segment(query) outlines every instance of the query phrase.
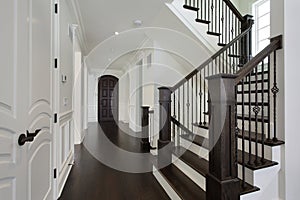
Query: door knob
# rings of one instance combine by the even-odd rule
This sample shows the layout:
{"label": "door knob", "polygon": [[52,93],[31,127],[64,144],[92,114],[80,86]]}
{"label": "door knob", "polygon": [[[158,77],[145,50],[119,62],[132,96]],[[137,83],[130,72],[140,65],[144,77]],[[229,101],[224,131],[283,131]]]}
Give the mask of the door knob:
{"label": "door knob", "polygon": [[33,133],[29,133],[28,129],[27,132],[26,130],[27,135],[23,134],[20,135],[18,140],[18,144],[21,146],[22,146],[27,142],[32,142],[37,135],[41,130],[42,129],[38,129]]}

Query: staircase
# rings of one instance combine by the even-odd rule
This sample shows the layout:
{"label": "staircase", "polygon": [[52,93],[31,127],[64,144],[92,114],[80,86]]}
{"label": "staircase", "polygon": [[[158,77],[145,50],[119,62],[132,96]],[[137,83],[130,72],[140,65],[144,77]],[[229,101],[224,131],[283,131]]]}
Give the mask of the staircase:
{"label": "staircase", "polygon": [[277,56],[276,51],[282,48],[282,36],[272,38],[269,45],[253,58],[251,50],[252,29],[253,21],[250,15],[242,16],[229,0],[186,0],[183,7],[197,13],[196,23],[207,25],[207,35],[218,38],[218,44],[222,48],[173,87],[160,87],[160,130],[158,144],[158,160],[154,167],[154,175],[167,192],[171,199],[206,199],[210,200],[227,199],[273,199],[279,196],[275,193],[266,197],[264,191],[264,181],[259,178],[260,173],[275,174],[280,168],[280,146],[285,143],[277,138],[276,100],[279,90],[277,86]]}

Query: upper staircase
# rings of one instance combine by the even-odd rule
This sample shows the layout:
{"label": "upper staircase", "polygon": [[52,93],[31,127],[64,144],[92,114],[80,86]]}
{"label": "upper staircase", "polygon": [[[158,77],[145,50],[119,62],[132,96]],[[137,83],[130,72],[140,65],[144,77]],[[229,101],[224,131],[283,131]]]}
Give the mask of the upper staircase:
{"label": "upper staircase", "polygon": [[[185,0],[184,8],[197,13],[196,23],[202,23],[207,25],[207,34],[218,38],[218,44],[222,48],[198,67],[172,87],[160,87],[160,129],[158,144],[158,163],[153,167],[157,170],[154,174],[172,199],[206,199],[210,200],[227,199],[246,199],[249,195],[254,194],[265,187],[258,176],[260,172],[272,174],[272,171],[280,170],[280,145],[285,143],[277,138],[277,94],[279,90],[277,86],[277,50],[282,49],[282,37],[280,36],[271,39],[270,44],[255,56],[252,56],[252,29],[253,21],[250,15],[242,16],[232,3],[228,0]],[[271,199],[276,198],[276,194],[267,197]],[[259,197],[251,197],[255,200]]]}

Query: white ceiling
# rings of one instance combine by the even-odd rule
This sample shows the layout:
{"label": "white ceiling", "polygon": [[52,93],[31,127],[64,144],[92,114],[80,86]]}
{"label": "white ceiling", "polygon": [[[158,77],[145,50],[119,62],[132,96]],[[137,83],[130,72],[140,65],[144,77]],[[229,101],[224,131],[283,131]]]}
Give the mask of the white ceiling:
{"label": "white ceiling", "polygon": [[149,26],[164,6],[164,0],[98,0],[76,0],[81,17],[82,27],[83,31],[85,35],[85,42],[87,46],[87,53],[91,51],[96,45],[102,42],[106,39],[112,36],[116,32],[122,32],[130,29],[135,28],[133,21],[138,19],[143,21],[143,25],[141,25],[145,27]]}

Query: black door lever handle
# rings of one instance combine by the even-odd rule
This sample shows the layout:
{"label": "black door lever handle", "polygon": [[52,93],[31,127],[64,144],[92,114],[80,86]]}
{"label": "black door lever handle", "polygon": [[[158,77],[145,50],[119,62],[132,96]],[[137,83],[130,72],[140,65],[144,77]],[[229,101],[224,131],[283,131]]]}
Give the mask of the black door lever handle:
{"label": "black door lever handle", "polygon": [[29,133],[28,129],[26,132],[27,132],[27,137],[36,137],[37,135],[41,130],[42,129],[38,129],[33,133]]}
{"label": "black door lever handle", "polygon": [[26,130],[27,135],[23,134],[20,135],[18,140],[18,144],[21,146],[22,146],[27,142],[32,142],[37,135],[41,130],[42,129],[38,129],[33,133],[29,133],[28,129],[27,132]]}

